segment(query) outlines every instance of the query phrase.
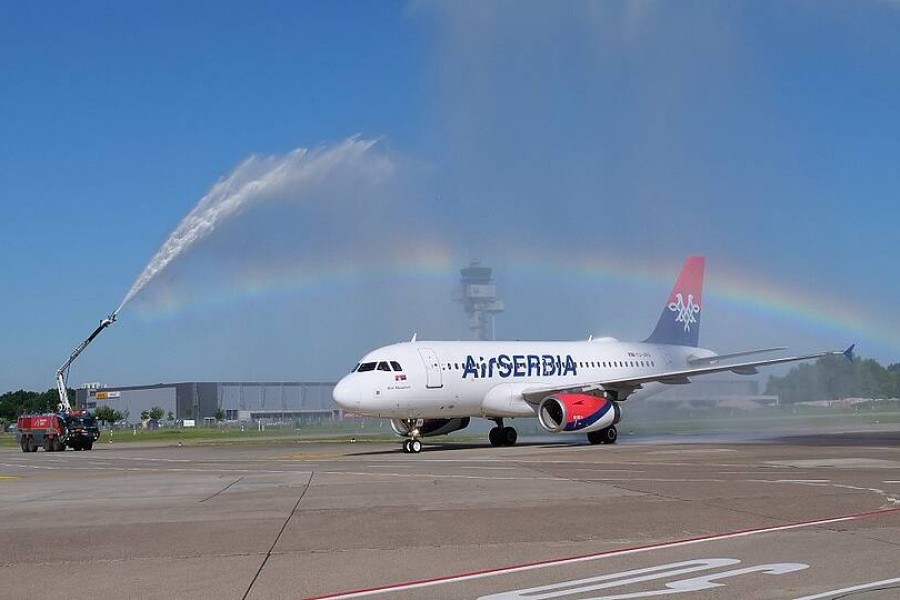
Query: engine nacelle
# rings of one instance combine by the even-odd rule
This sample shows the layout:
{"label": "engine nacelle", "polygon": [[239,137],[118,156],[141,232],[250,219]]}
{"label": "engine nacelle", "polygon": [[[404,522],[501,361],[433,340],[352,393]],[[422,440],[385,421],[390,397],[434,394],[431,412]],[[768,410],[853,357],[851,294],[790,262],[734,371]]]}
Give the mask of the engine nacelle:
{"label": "engine nacelle", "polygon": [[442,419],[392,419],[390,423],[393,430],[398,436],[405,437],[412,437],[414,431],[417,431],[416,437],[428,437],[448,434],[452,432],[466,428],[470,422],[469,416],[464,418]]}
{"label": "engine nacelle", "polygon": [[545,397],[539,405],[538,416],[541,426],[549,432],[573,432],[586,433],[607,428],[619,422],[621,418],[621,411],[617,402],[604,397],[578,393],[561,393]]}

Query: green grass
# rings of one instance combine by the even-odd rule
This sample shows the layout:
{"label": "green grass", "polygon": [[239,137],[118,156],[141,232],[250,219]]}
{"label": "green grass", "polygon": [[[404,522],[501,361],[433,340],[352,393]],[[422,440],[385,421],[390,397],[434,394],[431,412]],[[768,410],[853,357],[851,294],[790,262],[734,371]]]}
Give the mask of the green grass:
{"label": "green grass", "polygon": [[[735,432],[741,431],[758,432],[801,433],[824,429],[845,428],[850,429],[881,425],[900,424],[900,410],[893,409],[871,410],[796,408],[768,408],[749,413],[739,411],[731,412],[725,409],[663,412],[629,411],[626,404],[623,422],[618,426],[622,434],[650,435],[659,434],[689,435],[700,433]],[[357,421],[302,425],[298,430],[291,427],[246,428],[243,432],[238,428],[163,428],[156,430],[133,430],[103,431],[99,443],[108,443],[111,438],[114,443],[151,442],[198,445],[202,444],[263,443],[275,441],[346,441],[352,437],[373,441],[396,441],[397,439],[386,425],[369,421],[362,425]],[[543,432],[535,420],[518,419],[511,422],[525,436]],[[451,439],[459,441],[481,439],[486,436],[486,427],[454,434]],[[16,447],[15,435],[11,433],[0,433],[0,447]]]}

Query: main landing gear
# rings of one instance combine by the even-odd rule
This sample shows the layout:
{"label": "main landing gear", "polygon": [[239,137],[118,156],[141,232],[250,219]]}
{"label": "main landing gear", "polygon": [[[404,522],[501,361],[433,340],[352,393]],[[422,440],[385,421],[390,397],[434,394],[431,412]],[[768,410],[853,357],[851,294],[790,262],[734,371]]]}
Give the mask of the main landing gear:
{"label": "main landing gear", "polygon": [[616,443],[618,436],[617,428],[613,424],[611,427],[590,432],[587,435],[588,441],[592,444],[612,444]]}
{"label": "main landing gear", "polygon": [[515,428],[509,426],[505,427],[503,425],[503,418],[494,420],[498,425],[489,431],[489,440],[492,446],[514,446],[517,440],[517,432]]}
{"label": "main landing gear", "polygon": [[417,453],[421,452],[422,448],[422,444],[420,440],[416,438],[404,440],[403,445],[403,451],[406,453]]}

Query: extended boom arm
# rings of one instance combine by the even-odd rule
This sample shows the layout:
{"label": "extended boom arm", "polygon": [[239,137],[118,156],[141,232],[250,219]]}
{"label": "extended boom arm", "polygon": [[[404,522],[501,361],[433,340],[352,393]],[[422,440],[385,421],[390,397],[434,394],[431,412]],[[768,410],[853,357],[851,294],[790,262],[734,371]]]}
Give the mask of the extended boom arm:
{"label": "extended boom arm", "polygon": [[116,321],[117,313],[113,313],[101,321],[99,325],[88,338],[83,341],[72,353],[69,357],[57,371],[56,376],[58,390],[60,400],[58,409],[61,411],[69,411],[71,408],[68,398],[67,383],[68,372],[71,365],[75,360],[84,350],[100,333],[104,329]]}

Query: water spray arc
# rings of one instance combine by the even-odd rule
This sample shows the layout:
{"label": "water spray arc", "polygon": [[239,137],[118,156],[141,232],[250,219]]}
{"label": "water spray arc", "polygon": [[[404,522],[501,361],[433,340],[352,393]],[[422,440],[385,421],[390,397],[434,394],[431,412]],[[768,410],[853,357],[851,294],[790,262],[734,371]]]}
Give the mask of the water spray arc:
{"label": "water spray arc", "polygon": [[217,182],[210,190],[181,221],[152,258],[126,295],[115,315],[173,261],[197,242],[213,233],[223,222],[255,204],[280,198],[302,202],[305,190],[312,189],[329,179],[363,180],[375,183],[390,175],[394,167],[390,159],[369,152],[377,141],[352,137],[334,146],[315,149],[298,148],[282,156],[253,156],[243,162],[226,177]]}

